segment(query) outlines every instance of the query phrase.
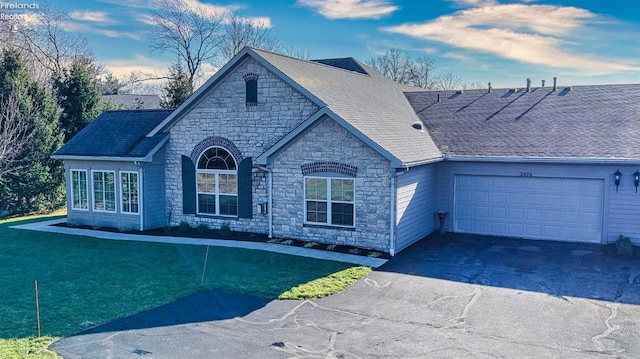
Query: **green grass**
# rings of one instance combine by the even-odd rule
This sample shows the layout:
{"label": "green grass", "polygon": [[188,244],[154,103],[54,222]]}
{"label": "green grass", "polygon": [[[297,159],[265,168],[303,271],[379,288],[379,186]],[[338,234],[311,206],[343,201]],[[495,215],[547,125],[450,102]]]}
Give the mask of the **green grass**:
{"label": "green grass", "polygon": [[[38,280],[42,334],[54,337],[71,335],[85,329],[167,303],[200,290],[200,284],[206,247],[200,246],[103,240],[82,236],[76,236],[12,229],[8,226],[42,220],[42,216],[0,221],[0,319],[0,354],[5,350],[7,339],[37,336],[34,290],[34,281]],[[204,288],[275,298],[302,284],[313,285],[314,281],[352,267],[348,264],[259,251],[217,247],[210,247]],[[333,286],[325,285],[340,291],[345,288],[344,284]],[[325,291],[317,296],[329,295],[332,291]],[[305,290],[305,297],[315,291]]]}
{"label": "green grass", "polygon": [[291,289],[281,294],[278,299],[293,299],[316,298],[328,296],[344,290],[372,271],[371,267],[359,266],[345,269],[322,278],[319,278]]}
{"label": "green grass", "polygon": [[56,354],[46,349],[56,338],[50,337],[28,337],[30,338],[12,339],[0,339],[0,358],[5,359],[55,359],[59,358]]}

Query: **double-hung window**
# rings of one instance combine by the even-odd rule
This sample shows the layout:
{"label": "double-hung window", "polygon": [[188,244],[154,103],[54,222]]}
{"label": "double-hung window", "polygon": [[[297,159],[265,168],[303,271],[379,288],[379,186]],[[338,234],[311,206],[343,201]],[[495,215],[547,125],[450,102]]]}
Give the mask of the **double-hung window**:
{"label": "double-hung window", "polygon": [[115,187],[115,172],[111,171],[92,171],[93,181],[93,192],[94,196],[93,201],[94,210],[99,211],[116,212]]}
{"label": "double-hung window", "polygon": [[121,196],[121,209],[122,213],[130,213],[135,214],[139,213],[139,191],[138,172],[120,172]]}
{"label": "double-hung window", "polygon": [[88,200],[87,177],[87,170],[71,170],[71,193],[72,201],[71,205],[72,209],[79,210],[88,210]]}
{"label": "double-hung window", "polygon": [[202,153],[198,161],[196,172],[197,198],[197,206],[198,214],[230,216],[238,216],[238,179],[237,166],[234,158],[229,152],[222,148],[218,147],[211,147]]}
{"label": "double-hung window", "polygon": [[354,227],[354,178],[315,177],[307,176],[305,180],[305,222],[312,224],[320,224],[350,227]]}

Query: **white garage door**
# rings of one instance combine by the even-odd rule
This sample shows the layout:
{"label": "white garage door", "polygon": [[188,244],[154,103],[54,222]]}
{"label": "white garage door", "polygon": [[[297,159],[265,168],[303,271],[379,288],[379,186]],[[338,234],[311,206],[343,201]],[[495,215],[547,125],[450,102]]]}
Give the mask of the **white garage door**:
{"label": "white garage door", "polygon": [[502,236],[582,242],[601,243],[602,237],[602,220],[604,185],[602,180],[562,178],[514,177],[455,175],[455,198],[454,231],[458,232]]}

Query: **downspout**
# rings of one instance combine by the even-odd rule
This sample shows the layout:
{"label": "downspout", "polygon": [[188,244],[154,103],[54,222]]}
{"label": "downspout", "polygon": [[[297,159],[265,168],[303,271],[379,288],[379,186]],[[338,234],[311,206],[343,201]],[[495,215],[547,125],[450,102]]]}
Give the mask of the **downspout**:
{"label": "downspout", "polygon": [[391,175],[390,198],[391,196],[390,205],[390,237],[389,252],[390,256],[395,256],[395,238],[396,216],[396,175],[395,173]]}
{"label": "downspout", "polygon": [[139,209],[139,218],[140,216],[139,223],[140,231],[144,231],[144,194],[144,170],[142,165],[138,161],[134,161],[134,165],[139,166],[139,184],[138,182],[139,199],[138,197],[139,203],[138,207]]}
{"label": "downspout", "polygon": [[272,207],[273,199],[273,174],[271,169],[265,166],[259,166],[259,169],[267,172],[268,176],[268,202],[267,206],[268,222],[268,238],[273,238],[273,205]]}

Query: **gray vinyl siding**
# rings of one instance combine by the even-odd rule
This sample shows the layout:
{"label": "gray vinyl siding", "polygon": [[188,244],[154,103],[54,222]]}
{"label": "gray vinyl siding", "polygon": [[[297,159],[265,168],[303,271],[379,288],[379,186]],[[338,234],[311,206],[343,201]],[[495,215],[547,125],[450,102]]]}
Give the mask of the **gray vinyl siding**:
{"label": "gray vinyl siding", "polygon": [[152,163],[145,164],[143,168],[143,200],[144,206],[143,210],[144,222],[144,229],[158,228],[168,225],[166,209],[165,190],[165,169],[164,164],[165,152],[164,147],[154,155]]}
{"label": "gray vinyl siding", "polygon": [[[480,175],[519,176],[523,173],[530,173],[535,177],[600,179],[604,181],[603,216],[602,222],[603,226],[603,243],[610,243],[615,241],[621,234],[630,237],[634,243],[640,244],[640,227],[637,223],[640,219],[640,213],[637,209],[640,202],[640,193],[636,194],[632,174],[639,168],[635,166],[622,166],[602,164],[553,164],[531,163],[499,163],[477,162],[458,162],[451,161],[440,163],[437,188],[437,198],[438,210],[444,210],[450,212],[445,225],[447,231],[453,230],[453,221],[455,201],[454,194],[455,189],[454,179],[455,175]],[[622,174],[622,179],[617,193],[612,174],[618,169]]]}
{"label": "gray vinyl siding", "polygon": [[[140,230],[140,215],[136,214],[122,213],[121,206],[120,171],[139,172],[139,167],[131,162],[93,161],[84,161],[66,160],[64,165],[65,167],[65,178],[68,190],[72,186],[71,179],[71,170],[87,170],[88,210],[76,210],[72,209],[72,204],[71,191],[67,190],[67,222],[71,225],[78,225],[89,226],[97,228],[115,228],[121,230]],[[93,210],[93,190],[92,171],[114,171],[116,180],[115,187],[116,212],[102,212]]]}
{"label": "gray vinyl siding", "polygon": [[396,215],[396,251],[400,251],[426,236],[435,230],[436,226],[436,193],[437,173],[435,164],[431,164],[408,169],[409,171],[397,177],[397,196],[396,200],[397,204]]}

